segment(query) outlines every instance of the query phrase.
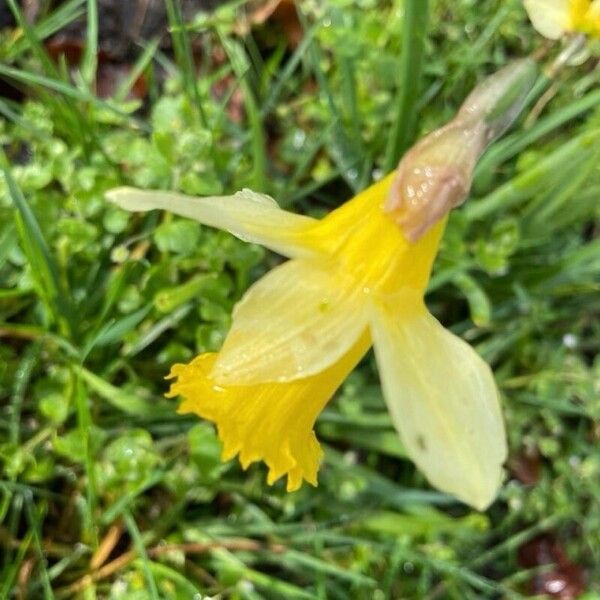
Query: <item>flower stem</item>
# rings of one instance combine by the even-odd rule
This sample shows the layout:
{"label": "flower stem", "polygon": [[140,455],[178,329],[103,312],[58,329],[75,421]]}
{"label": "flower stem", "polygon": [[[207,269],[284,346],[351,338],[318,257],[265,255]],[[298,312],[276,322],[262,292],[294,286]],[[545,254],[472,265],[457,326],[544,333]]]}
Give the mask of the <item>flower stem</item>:
{"label": "flower stem", "polygon": [[405,12],[403,26],[402,51],[400,67],[400,77],[396,116],[392,133],[389,139],[386,155],[385,166],[386,173],[394,168],[402,155],[407,150],[414,138],[417,112],[416,107],[420,91],[420,86],[427,33],[429,0],[404,0]]}

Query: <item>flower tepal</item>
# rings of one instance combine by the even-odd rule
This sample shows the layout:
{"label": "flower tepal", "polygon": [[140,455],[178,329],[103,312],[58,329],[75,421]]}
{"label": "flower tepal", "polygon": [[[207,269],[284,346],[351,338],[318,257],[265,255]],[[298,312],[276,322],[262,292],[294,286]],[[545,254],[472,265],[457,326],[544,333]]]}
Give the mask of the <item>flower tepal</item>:
{"label": "flower tepal", "polygon": [[524,0],[524,5],[534,26],[541,34],[550,39],[558,39],[566,33],[573,33],[577,32],[596,37],[600,37],[600,0]]}
{"label": "flower tepal", "polygon": [[[108,193],[108,198],[124,209],[135,211],[164,209],[228,231],[243,239],[262,244],[292,259],[254,283],[234,310],[231,329],[220,352],[200,355],[187,365],[174,365],[170,394],[183,396],[180,412],[192,412],[215,423],[223,445],[223,459],[238,457],[244,468],[256,460],[267,463],[269,484],[286,475],[288,491],[297,489],[304,480],[316,486],[322,451],[313,430],[316,417],[365,352],[374,344],[385,401],[408,454],[434,486],[481,510],[488,506],[497,493],[507,450],[497,388],[489,367],[466,343],[448,331],[428,312],[423,299],[446,220],[446,213],[467,195],[473,166],[486,145],[511,122],[534,78],[522,76],[531,70],[531,64],[522,63],[509,72],[501,71],[475,90],[458,114],[457,137],[441,135],[446,152],[436,152],[434,135],[423,154],[412,152],[405,159],[432,170],[416,211],[397,189],[407,183],[394,172],[319,221],[281,210],[272,199],[249,190],[227,197],[191,198],[179,194],[119,188]],[[460,175],[460,193],[435,201],[450,172]],[[404,162],[397,173],[407,172]]]}

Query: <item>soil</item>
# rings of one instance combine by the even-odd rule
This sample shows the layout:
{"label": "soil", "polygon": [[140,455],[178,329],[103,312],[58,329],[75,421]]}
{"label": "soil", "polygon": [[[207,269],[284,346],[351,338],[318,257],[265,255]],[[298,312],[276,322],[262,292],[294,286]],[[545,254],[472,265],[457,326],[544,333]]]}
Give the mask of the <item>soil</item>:
{"label": "soil", "polygon": [[[125,63],[133,61],[140,51],[139,42],[159,37],[163,48],[167,49],[171,46],[164,0],[98,0],[99,24],[99,50],[112,61]],[[54,43],[63,43],[67,45],[83,45],[86,33],[86,21],[85,16],[69,24],[53,37]],[[179,0],[184,20],[189,21],[199,12],[212,10],[224,0]],[[34,21],[40,16],[43,6],[49,3],[38,0],[20,0],[21,7],[28,20]],[[6,0],[0,0],[0,28],[14,26],[14,20]],[[57,7],[62,3],[55,0],[46,11]]]}

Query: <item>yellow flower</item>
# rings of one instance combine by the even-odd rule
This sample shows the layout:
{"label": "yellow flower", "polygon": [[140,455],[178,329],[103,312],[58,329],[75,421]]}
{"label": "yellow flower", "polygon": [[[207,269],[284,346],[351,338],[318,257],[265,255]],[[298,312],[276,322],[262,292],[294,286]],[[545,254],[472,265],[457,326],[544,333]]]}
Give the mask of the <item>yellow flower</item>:
{"label": "yellow flower", "polygon": [[535,28],[544,36],[551,39],[559,39],[563,34],[578,32],[593,36],[600,36],[600,0],[524,0],[524,5]]}
{"label": "yellow flower", "polygon": [[[173,366],[170,394],[183,396],[180,412],[192,412],[215,423],[223,445],[223,460],[238,456],[243,467],[261,459],[269,468],[269,484],[287,474],[287,490],[296,490],[304,479],[315,486],[322,452],[313,430],[316,418],[339,386],[373,344],[388,410],[409,456],[435,486],[480,509],[487,507],[497,492],[506,455],[505,434],[496,386],[490,369],[468,344],[445,329],[426,309],[424,295],[445,225],[447,211],[465,198],[475,161],[490,141],[512,121],[532,82],[531,63],[521,62],[498,73],[473,92],[453,122],[428,136],[409,153],[397,171],[364,191],[320,221],[281,210],[272,198],[247,190],[226,197],[190,198],[180,194],[119,188],[108,193],[109,200],[130,211],[164,209],[228,231],[245,240],[258,243],[290,258],[254,284],[235,308],[232,327],[220,352],[200,355],[189,364]],[[504,102],[498,113],[499,98]]]}

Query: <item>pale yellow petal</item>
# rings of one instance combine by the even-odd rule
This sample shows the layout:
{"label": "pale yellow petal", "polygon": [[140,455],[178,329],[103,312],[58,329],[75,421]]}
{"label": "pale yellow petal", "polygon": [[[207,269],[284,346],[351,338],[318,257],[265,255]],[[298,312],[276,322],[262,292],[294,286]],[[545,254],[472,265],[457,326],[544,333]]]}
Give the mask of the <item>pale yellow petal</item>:
{"label": "pale yellow petal", "polygon": [[385,398],[395,426],[409,455],[433,486],[456,497],[480,510],[484,510],[495,498],[502,479],[502,465],[506,457],[505,434],[498,393],[490,368],[468,344],[442,327],[438,321],[428,313],[424,306],[413,314],[398,319],[395,309],[388,305],[379,305],[373,309],[372,335]]}
{"label": "pale yellow petal", "polygon": [[232,327],[219,354],[213,373],[216,382],[229,385],[246,385],[271,381],[288,381],[309,376],[327,368],[347,352],[366,329],[365,294],[352,280],[335,270],[333,263],[296,259],[274,269],[252,286],[234,310]]}
{"label": "pale yellow petal", "polygon": [[256,461],[264,461],[269,469],[267,481],[270,485],[286,474],[288,478],[287,491],[293,491],[299,488],[304,480],[313,485],[317,485],[317,473],[323,454],[313,430],[315,420],[335,391],[370,346],[370,338],[365,333],[343,357],[328,369],[314,376],[287,383],[269,383],[250,386],[217,386],[209,379],[217,354],[203,354],[186,365],[174,365],[170,376],[177,379],[170,388],[169,396],[180,395],[184,398],[178,412],[193,413],[216,424],[219,436],[223,444],[222,460],[229,460],[238,455],[243,468]]}
{"label": "pale yellow petal", "polygon": [[319,254],[310,244],[307,235],[318,221],[314,219],[282,210],[271,197],[248,190],[243,190],[231,196],[192,197],[177,193],[160,191],[149,191],[125,187],[109,190],[106,195],[109,200],[126,210],[135,212],[162,209],[198,221],[203,224],[228,231],[243,240],[263,245],[283,255],[293,257]]}
{"label": "pale yellow petal", "polygon": [[536,30],[544,36],[550,39],[558,39],[570,28],[570,20],[571,0],[524,0],[524,5],[531,21]]}

